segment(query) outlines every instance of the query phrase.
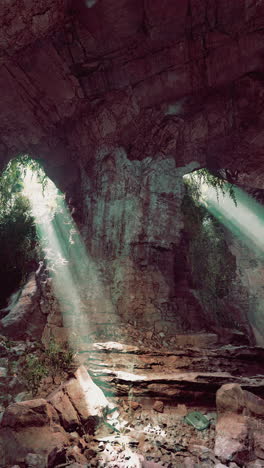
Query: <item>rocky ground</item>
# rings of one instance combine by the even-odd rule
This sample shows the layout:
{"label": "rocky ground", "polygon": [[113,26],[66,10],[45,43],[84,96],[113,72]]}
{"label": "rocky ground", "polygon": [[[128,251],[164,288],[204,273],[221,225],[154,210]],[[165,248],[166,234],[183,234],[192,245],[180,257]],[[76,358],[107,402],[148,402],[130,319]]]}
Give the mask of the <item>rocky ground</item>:
{"label": "rocky ground", "polygon": [[[45,377],[34,400],[21,379],[19,369],[25,355],[35,350],[35,343],[13,342],[2,336],[0,365],[1,415],[0,436],[1,468],[19,467],[24,468],[86,467],[133,468],[178,467],[189,468],[208,467],[251,468],[264,467],[264,401],[253,394],[263,392],[263,377],[260,373],[263,349],[240,346],[224,346],[200,349],[195,347],[176,347],[169,351],[163,346],[144,347],[133,344],[125,344],[125,338],[120,335],[120,342],[82,343],[77,357],[81,368],[71,375],[63,374],[55,378]],[[199,430],[186,422],[185,416],[196,410],[206,417],[209,424],[207,428]],[[88,367],[95,383],[92,382],[87,372]],[[242,390],[239,384],[253,391]],[[105,397],[99,387],[104,389]]]}
{"label": "rocky ground", "polygon": [[90,460],[91,466],[128,467],[138,466],[138,455],[142,455],[146,462],[156,463],[160,466],[171,467],[187,466],[191,459],[198,462],[206,462],[213,465],[215,459],[213,452],[215,430],[216,412],[207,413],[205,409],[200,410],[207,415],[210,421],[210,427],[203,431],[199,431],[185,422],[183,417],[189,412],[185,405],[163,407],[161,402],[156,401],[152,407],[150,401],[142,405],[134,401],[124,400],[119,403],[117,413],[108,417],[106,423],[98,429],[93,440],[96,454],[94,458]]}

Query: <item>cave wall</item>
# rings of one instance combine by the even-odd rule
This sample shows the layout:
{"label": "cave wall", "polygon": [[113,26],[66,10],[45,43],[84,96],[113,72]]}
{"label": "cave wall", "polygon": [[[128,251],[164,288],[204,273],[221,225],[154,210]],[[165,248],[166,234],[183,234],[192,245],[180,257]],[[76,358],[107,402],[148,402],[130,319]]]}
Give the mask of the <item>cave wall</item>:
{"label": "cave wall", "polygon": [[182,310],[182,320],[177,312],[178,306],[175,296],[175,270],[181,269],[180,253],[181,231],[183,227],[181,205],[184,192],[182,176],[195,167],[195,163],[182,167],[176,167],[174,158],[167,158],[160,154],[153,158],[145,158],[141,160],[129,160],[123,147],[109,152],[108,148],[98,153],[96,160],[88,172],[83,171],[83,186],[85,219],[83,232],[90,255],[99,262],[110,285],[110,297],[116,313],[120,319],[142,325],[161,329],[181,330],[186,319]]}
{"label": "cave wall", "polygon": [[236,237],[228,235],[230,251],[235,255],[237,268],[237,275],[238,281],[236,282],[237,290],[234,290],[234,299],[238,297],[240,304],[240,308],[244,310],[245,316],[251,325],[255,340],[259,346],[263,346],[264,342],[264,321],[263,312],[264,290],[263,286],[264,278],[264,259],[263,252],[252,245],[251,248],[244,242],[242,242]]}
{"label": "cave wall", "polygon": [[27,152],[44,161],[46,169],[63,190],[74,191],[79,175],[77,161],[91,159],[105,144],[125,147],[130,159],[140,159],[160,153],[175,157],[177,166],[184,166],[193,160],[205,165],[229,169],[230,174],[235,175],[239,184],[262,188],[263,159],[262,154],[263,130],[263,43],[264,6],[259,0],[230,2],[226,0],[155,1],[131,0],[97,0],[89,9],[84,0],[61,0],[42,2],[9,0],[1,4],[0,15],[1,35],[0,39],[1,139],[1,164],[22,152]]}
{"label": "cave wall", "polygon": [[95,263],[100,284],[98,293],[90,293],[89,312],[103,324],[111,313],[112,322],[122,319],[172,332],[189,330],[200,331],[206,328],[208,321],[189,285],[182,228],[181,200],[183,195],[182,178],[184,174],[201,167],[224,171],[228,179],[247,189],[262,189],[264,167],[263,148],[264,88],[263,43],[264,3],[259,1],[195,0],[177,2],[170,0],[99,0],[93,2],[61,0],[41,2],[8,0],[0,6],[0,84],[1,96],[0,121],[1,135],[0,140],[1,166],[22,152],[41,160],[48,175],[66,195],[86,243],[89,254]]}

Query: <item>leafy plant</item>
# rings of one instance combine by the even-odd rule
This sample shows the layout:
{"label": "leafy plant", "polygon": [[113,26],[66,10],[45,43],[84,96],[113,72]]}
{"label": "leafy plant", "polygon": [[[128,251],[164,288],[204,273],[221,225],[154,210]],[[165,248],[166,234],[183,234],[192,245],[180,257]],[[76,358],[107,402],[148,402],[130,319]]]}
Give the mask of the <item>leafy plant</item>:
{"label": "leafy plant", "polygon": [[56,376],[60,375],[64,372],[69,372],[72,368],[74,357],[74,352],[66,344],[64,347],[58,343],[52,338],[46,348],[42,345],[38,345],[35,353],[31,353],[25,356],[25,360],[21,367],[20,374],[28,389],[35,396],[37,393],[43,378],[47,376],[51,376],[53,380]]}
{"label": "leafy plant", "polygon": [[73,350],[67,346],[63,348],[63,347],[52,338],[49,343],[48,347],[45,349],[43,359],[46,366],[49,371],[49,374],[52,376],[53,380],[55,376],[62,373],[62,372],[66,372],[70,369],[73,362],[74,354]]}
{"label": "leafy plant", "polygon": [[34,160],[28,155],[23,155],[15,159],[12,159],[7,165],[1,175],[0,182],[0,221],[6,216],[12,212],[18,199],[20,199],[24,184],[23,179],[25,175],[27,170],[29,169],[36,174],[43,188],[44,189],[47,182],[47,178],[44,171],[38,161]]}
{"label": "leafy plant", "polygon": [[231,198],[237,207],[237,202],[233,185],[228,183],[225,179],[222,178],[220,172],[216,175],[207,170],[208,169],[203,168],[188,175],[187,183],[191,186],[192,190],[192,196],[195,201],[199,201],[200,200],[202,193],[201,191],[203,183],[214,189],[216,193],[218,200],[221,193],[223,196],[227,195]]}
{"label": "leafy plant", "polygon": [[36,267],[39,257],[38,239],[33,219],[30,214],[29,201],[21,195],[16,197],[13,203],[13,207],[11,211],[6,211],[0,218],[0,273],[1,283],[0,306],[5,304],[6,299],[20,284],[26,277],[28,273]]}
{"label": "leafy plant", "polygon": [[37,395],[36,394],[43,378],[48,375],[48,370],[42,361],[37,355],[31,354],[26,357],[26,361],[24,366],[22,370],[22,379],[24,380],[28,390],[31,391],[33,396]]}
{"label": "leafy plant", "polygon": [[38,244],[38,239],[34,220],[31,214],[30,205],[28,199],[22,194],[23,186],[23,178],[27,169],[35,171],[44,187],[46,178],[45,174],[38,162],[33,160],[28,156],[22,156],[13,160],[8,163],[0,178],[0,274],[1,282],[0,307],[5,305],[5,301],[10,295],[26,278],[28,273],[34,269],[38,263],[40,251]]}

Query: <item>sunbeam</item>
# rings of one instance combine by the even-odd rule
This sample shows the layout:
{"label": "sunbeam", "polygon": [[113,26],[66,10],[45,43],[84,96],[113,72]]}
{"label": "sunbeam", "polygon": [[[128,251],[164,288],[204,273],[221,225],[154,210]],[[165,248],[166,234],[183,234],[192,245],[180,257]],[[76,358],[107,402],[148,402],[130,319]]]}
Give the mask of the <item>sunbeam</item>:
{"label": "sunbeam", "polygon": [[24,179],[24,194],[30,200],[31,208],[36,224],[38,235],[52,282],[55,295],[60,305],[64,326],[68,331],[68,336],[71,346],[77,346],[72,341],[77,337],[88,335],[91,330],[91,322],[95,323],[96,319],[95,315],[101,312],[97,307],[97,303],[105,304],[106,309],[111,312],[113,307],[109,299],[105,297],[103,286],[99,280],[97,268],[94,261],[88,254],[84,243],[67,206],[64,197],[49,179],[44,189],[37,176],[32,171],[27,170]]}
{"label": "sunbeam", "polygon": [[221,192],[217,194],[213,188],[207,186],[203,188],[201,202],[208,210],[215,217],[238,237],[248,245],[248,247],[264,251],[264,208],[250,196],[237,187],[234,187],[234,192],[236,201],[236,205],[227,192],[224,196]]}

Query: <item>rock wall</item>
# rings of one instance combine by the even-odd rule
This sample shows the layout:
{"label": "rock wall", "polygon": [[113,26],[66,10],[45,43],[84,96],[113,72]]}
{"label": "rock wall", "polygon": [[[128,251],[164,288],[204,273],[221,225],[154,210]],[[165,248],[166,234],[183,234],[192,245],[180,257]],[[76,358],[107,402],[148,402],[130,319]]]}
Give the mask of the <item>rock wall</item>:
{"label": "rock wall", "polygon": [[[177,167],[174,158],[166,158],[160,153],[154,158],[149,157],[140,161],[128,159],[125,148],[111,149],[105,148],[97,154],[92,163],[81,168],[82,185],[80,205],[82,209],[82,235],[86,245],[86,260],[89,266],[83,284],[79,284],[80,305],[77,311],[73,311],[63,324],[58,304],[52,308],[44,335],[44,341],[53,333],[61,342],[74,333],[84,341],[90,340],[89,335],[94,332],[99,332],[108,337],[128,323],[148,333],[160,334],[167,340],[177,335],[208,332],[216,333],[216,342],[239,344],[255,343],[256,337],[252,331],[255,324],[250,288],[244,284],[236,254],[231,247],[236,243],[241,251],[242,245],[225,230],[226,246],[231,245],[230,251],[222,251],[226,262],[230,261],[234,267],[234,277],[228,295],[221,300],[217,313],[210,306],[206,306],[202,303],[198,288],[194,285],[191,272],[188,243],[184,226],[184,218],[182,205],[184,193],[183,175],[196,168],[197,162],[181,167]],[[73,262],[83,260],[73,256]],[[248,250],[248,263],[252,259]],[[259,323],[260,335],[262,327]]]}
{"label": "rock wall", "polygon": [[122,319],[165,330],[200,330],[207,326],[207,320],[188,284],[183,241],[180,237],[182,222],[180,207],[182,195],[182,175],[199,167],[221,170],[227,179],[247,188],[263,189],[263,44],[264,2],[241,0],[234,2],[224,1],[118,0],[82,1],[58,0],[45,2],[5,2],[0,9],[0,23],[3,27],[0,39],[1,141],[1,165],[23,152],[41,160],[47,173],[66,194],[75,211],[75,217],[86,241],[88,252],[95,264],[98,292],[86,293],[86,308],[103,325],[108,313],[112,323]]}
{"label": "rock wall", "polygon": [[245,243],[241,242],[236,238],[232,237],[230,240],[230,249],[236,258],[237,266],[237,275],[240,281],[240,290],[237,291],[240,302],[246,313],[248,319],[252,326],[252,328],[256,342],[259,346],[264,346],[264,332],[263,309],[263,305],[264,295],[263,291],[264,269],[264,261],[263,254],[260,250],[248,247]]}
{"label": "rock wall", "polygon": [[15,296],[15,300],[10,302],[10,305],[5,309],[1,310],[2,319],[0,321],[0,329],[3,334],[17,340],[22,339],[40,339],[47,320],[47,316],[41,306],[41,290],[39,281],[37,275],[31,272],[25,285],[11,297]]}
{"label": "rock wall", "polygon": [[114,4],[108,0],[93,2],[62,0],[35,3],[31,0],[26,2],[5,2],[0,9],[1,36],[0,41],[0,87],[2,95],[1,115],[1,165],[23,151],[43,160],[47,171],[62,189],[74,193],[79,190],[76,186],[79,175],[78,160],[88,161],[105,144],[125,147],[130,159],[143,159],[147,156],[153,156],[159,151],[168,156],[176,157],[178,166],[184,166],[194,160],[201,164],[228,169],[230,177],[236,177],[238,182],[262,189],[263,160],[262,155],[263,129],[263,40],[264,6],[262,1],[239,0],[234,4],[227,1],[184,0],[177,4],[172,1],[117,0]]}
{"label": "rock wall", "polygon": [[110,153],[106,150],[99,153],[97,158],[89,172],[83,172],[84,184],[84,233],[89,253],[95,259],[100,262],[105,272],[105,277],[110,287],[111,302],[117,314],[121,319],[151,326],[157,322],[166,321],[174,322],[176,314],[174,310],[173,300],[175,289],[174,271],[182,267],[178,264],[179,246],[183,224],[182,220],[181,205],[184,190],[182,176],[195,167],[195,163],[177,169],[174,159],[159,155],[155,158],[147,158],[140,161],[128,159],[124,149],[120,148]]}

